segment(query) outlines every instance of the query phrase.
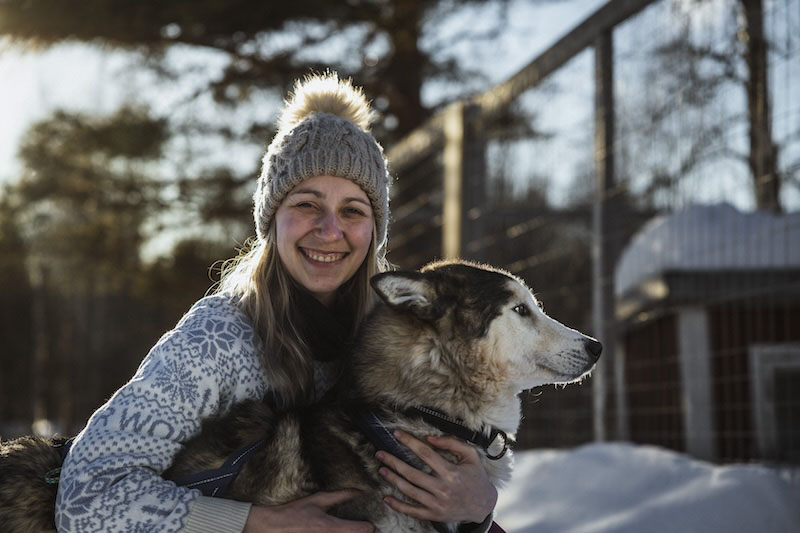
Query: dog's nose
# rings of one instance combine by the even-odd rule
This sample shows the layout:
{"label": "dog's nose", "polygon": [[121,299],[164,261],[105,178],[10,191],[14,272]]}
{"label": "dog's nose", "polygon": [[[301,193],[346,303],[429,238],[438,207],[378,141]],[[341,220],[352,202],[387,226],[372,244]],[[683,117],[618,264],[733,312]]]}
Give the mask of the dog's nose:
{"label": "dog's nose", "polygon": [[586,339],[584,342],[587,351],[593,356],[595,360],[599,359],[603,348],[601,343],[593,339]]}

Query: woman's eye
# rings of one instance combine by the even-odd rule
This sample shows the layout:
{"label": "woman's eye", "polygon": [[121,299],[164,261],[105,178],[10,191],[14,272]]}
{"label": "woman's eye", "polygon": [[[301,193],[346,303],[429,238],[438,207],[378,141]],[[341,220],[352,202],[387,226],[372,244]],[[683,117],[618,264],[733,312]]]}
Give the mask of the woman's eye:
{"label": "woman's eye", "polygon": [[345,212],[347,215],[356,216],[365,216],[364,212],[357,208],[347,208],[346,207]]}
{"label": "woman's eye", "polygon": [[513,311],[520,315],[521,316],[527,316],[531,314],[530,310],[528,306],[524,304],[519,304],[513,308]]}

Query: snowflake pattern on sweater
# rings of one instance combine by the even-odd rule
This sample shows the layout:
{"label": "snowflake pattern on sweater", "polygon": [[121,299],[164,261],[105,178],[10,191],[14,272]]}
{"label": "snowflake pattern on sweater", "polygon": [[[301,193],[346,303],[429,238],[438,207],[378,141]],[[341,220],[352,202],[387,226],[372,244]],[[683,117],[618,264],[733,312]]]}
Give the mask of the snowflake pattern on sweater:
{"label": "snowflake pattern on sweater", "polygon": [[[226,412],[235,404],[248,399],[261,399],[268,389],[261,354],[262,346],[247,317],[226,295],[214,295],[199,300],[170,332],[165,334],[150,351],[133,377],[93,414],[83,431],[76,438],[63,466],[56,504],[56,523],[59,531],[103,532],[112,531],[180,531],[185,526],[192,502],[201,495],[199,491],[176,486],[173,482],[161,479],[160,473],[167,469],[184,442],[199,431],[202,419]],[[336,377],[335,365],[319,364],[315,371],[315,387],[321,393],[328,389]]]}

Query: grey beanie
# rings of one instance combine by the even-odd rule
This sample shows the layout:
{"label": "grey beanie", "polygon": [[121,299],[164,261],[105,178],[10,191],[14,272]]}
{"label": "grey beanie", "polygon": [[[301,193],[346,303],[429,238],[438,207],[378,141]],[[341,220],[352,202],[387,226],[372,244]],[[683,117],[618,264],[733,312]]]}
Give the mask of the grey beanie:
{"label": "grey beanie", "polygon": [[381,147],[369,131],[369,126],[373,113],[361,89],[353,86],[351,80],[340,80],[334,72],[322,75],[311,75],[297,82],[279,118],[278,130],[263,158],[263,164],[254,198],[254,217],[258,238],[265,240],[276,210],[289,192],[305,179],[322,175],[327,175],[350,179],[364,191],[371,202],[377,233],[376,250],[382,250],[386,243],[389,214],[389,189],[391,181]]}

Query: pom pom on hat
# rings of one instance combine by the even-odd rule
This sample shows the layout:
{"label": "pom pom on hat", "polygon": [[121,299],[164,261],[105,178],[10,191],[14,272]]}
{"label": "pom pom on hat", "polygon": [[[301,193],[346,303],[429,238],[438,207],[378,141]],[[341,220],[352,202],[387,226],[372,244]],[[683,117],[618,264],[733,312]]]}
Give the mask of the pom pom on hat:
{"label": "pom pom on hat", "polygon": [[353,86],[349,80],[345,81],[339,80],[337,73],[327,73],[329,74],[308,76],[302,80],[297,80],[292,93],[287,101],[279,119],[279,131],[288,131],[313,113],[318,112],[333,114],[350,121],[364,131],[369,133],[371,122],[376,118],[361,88]]}
{"label": "pom pom on hat", "polygon": [[389,212],[388,199],[391,180],[387,170],[382,148],[368,130],[374,114],[361,89],[353,86],[351,80],[340,80],[334,72],[322,75],[311,75],[297,82],[280,115],[278,131],[267,149],[254,198],[254,218],[259,239],[266,239],[275,212],[284,198],[296,185],[311,177],[327,175],[350,179],[362,188],[371,202],[377,232],[376,250],[382,253],[386,243]]}

